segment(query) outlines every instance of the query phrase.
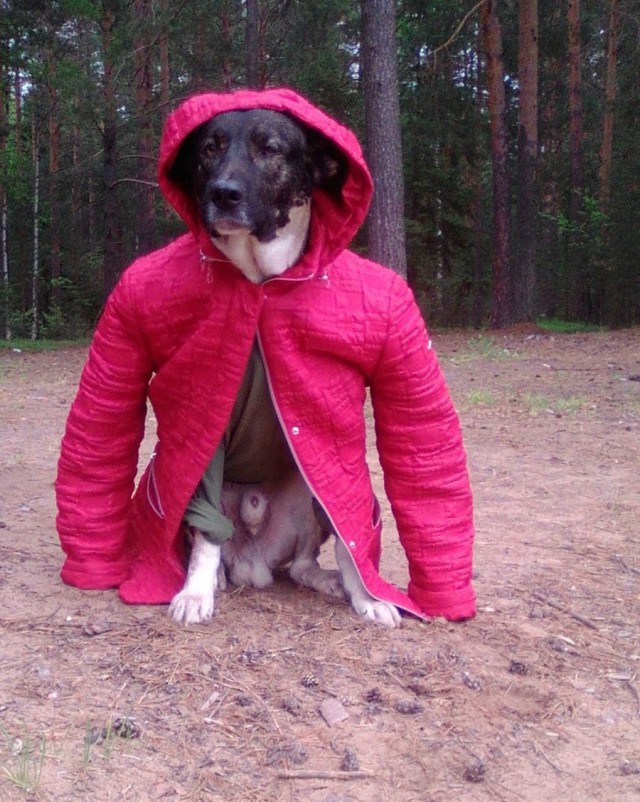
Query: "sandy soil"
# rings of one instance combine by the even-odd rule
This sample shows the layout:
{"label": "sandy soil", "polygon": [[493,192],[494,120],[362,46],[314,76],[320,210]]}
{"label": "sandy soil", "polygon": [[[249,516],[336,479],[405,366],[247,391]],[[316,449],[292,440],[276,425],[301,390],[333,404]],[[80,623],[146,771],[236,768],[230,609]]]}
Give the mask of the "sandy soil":
{"label": "sandy soil", "polygon": [[[58,577],[61,555],[54,528],[53,481],[59,441],[85,355],[84,348],[47,353],[0,351],[0,800],[7,801],[199,800],[339,802],[473,802],[477,800],[630,802],[640,799],[640,480],[640,329],[618,333],[553,336],[523,330],[478,337],[465,333],[436,335],[435,342],[462,418],[477,507],[476,585],[479,615],[467,624],[406,620],[400,630],[388,631],[361,624],[345,605],[283,582],[266,591],[236,590],[221,596],[214,622],[184,629],[172,623],[163,607],[126,607],[110,592],[82,592],[63,585]],[[383,573],[401,585],[406,579],[404,558],[387,511]],[[319,712],[328,699],[341,704],[348,717],[330,727]]]}

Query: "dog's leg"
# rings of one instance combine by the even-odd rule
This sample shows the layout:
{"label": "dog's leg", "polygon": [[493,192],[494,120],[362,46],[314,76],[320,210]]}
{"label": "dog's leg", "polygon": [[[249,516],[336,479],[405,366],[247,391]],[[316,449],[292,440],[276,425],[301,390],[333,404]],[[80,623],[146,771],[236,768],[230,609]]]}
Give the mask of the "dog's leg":
{"label": "dog's leg", "polygon": [[169,607],[169,614],[174,620],[187,624],[201,622],[212,617],[214,610],[214,597],[218,582],[218,571],[221,555],[221,546],[206,539],[199,530],[193,529],[194,536],[186,580],[183,588],[172,600]]}
{"label": "dog's leg", "polygon": [[344,599],[346,594],[343,586],[340,572],[322,568],[315,557],[305,555],[295,559],[289,567],[289,575],[295,583],[315,590],[337,599]]}
{"label": "dog's leg", "polygon": [[345,599],[345,594],[341,575],[339,571],[324,569],[318,564],[318,555],[324,538],[315,516],[311,515],[311,519],[298,532],[298,540],[296,548],[296,552],[288,570],[290,577],[295,583],[315,590],[337,599]]}
{"label": "dog's leg", "polygon": [[344,588],[354,610],[357,614],[369,620],[392,628],[400,626],[402,618],[399,611],[395,605],[374,599],[367,591],[353,562],[352,558],[343,542],[336,535],[335,542],[335,551],[336,561],[341,572]]}

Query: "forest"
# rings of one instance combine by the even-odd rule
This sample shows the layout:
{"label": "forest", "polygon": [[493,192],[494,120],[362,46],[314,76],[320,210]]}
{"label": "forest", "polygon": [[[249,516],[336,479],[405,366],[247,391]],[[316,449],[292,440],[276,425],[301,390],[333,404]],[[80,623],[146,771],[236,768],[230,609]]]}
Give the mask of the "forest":
{"label": "forest", "polygon": [[[356,131],[364,145],[380,197],[390,191],[399,219],[393,222],[384,206],[373,213],[352,247],[405,273],[430,326],[494,328],[551,318],[619,328],[640,323],[640,8],[635,0],[313,0],[0,0],[0,338],[75,338],[89,335],[121,271],[137,256],[162,245],[183,231],[182,223],[163,200],[156,183],[157,152],[164,119],[179,102],[195,92],[288,84]],[[390,116],[372,112],[370,93],[386,87]],[[401,253],[397,264],[380,249],[379,232]],[[395,176],[378,166],[390,152],[399,154]],[[376,39],[390,18],[391,48]]]}

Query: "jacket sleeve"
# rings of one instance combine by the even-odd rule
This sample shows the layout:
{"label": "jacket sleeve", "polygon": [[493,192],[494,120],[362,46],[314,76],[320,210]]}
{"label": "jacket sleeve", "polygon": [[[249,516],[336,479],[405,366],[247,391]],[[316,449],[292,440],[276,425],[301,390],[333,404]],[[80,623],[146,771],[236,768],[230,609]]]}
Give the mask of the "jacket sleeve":
{"label": "jacket sleeve", "polygon": [[428,616],[442,616],[451,620],[469,618],[475,614],[475,596],[472,585],[473,514],[471,492],[459,421],[423,321],[410,289],[402,279],[394,277],[389,312],[387,341],[370,382],[378,448],[385,479],[385,487],[409,563],[409,595]]}
{"label": "jacket sleeve", "polygon": [[151,362],[137,323],[138,317],[131,301],[126,273],[110,297],[97,327],[75,400],[71,408],[62,442],[55,488],[58,507],[57,528],[66,557],[61,573],[64,582],[81,588],[104,589],[117,586],[126,578],[131,558],[126,532],[131,498],[136,474],[139,448],[144,432],[147,389],[151,374]]}

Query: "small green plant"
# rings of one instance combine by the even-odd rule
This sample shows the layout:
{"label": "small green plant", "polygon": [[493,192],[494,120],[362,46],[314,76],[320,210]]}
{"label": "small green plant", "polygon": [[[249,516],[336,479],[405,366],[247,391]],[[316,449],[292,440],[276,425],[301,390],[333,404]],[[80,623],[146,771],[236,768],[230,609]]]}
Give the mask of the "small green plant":
{"label": "small green plant", "polygon": [[46,755],[46,741],[44,737],[37,743],[32,742],[29,737],[11,737],[5,731],[4,735],[7,748],[11,755],[7,765],[3,766],[3,772],[12,784],[26,793],[32,793],[39,785],[43,766]]}
{"label": "small green plant", "polygon": [[530,415],[535,416],[544,411],[551,411],[551,403],[548,397],[541,394],[533,393],[526,393],[523,397],[524,404]]}
{"label": "small green plant", "polygon": [[496,401],[494,396],[490,391],[484,390],[473,390],[468,393],[466,399],[467,406],[476,406],[493,407]]}
{"label": "small green plant", "polygon": [[552,408],[555,413],[560,414],[572,415],[583,411],[588,407],[588,402],[583,398],[572,396],[567,398],[560,398],[554,402]]}

